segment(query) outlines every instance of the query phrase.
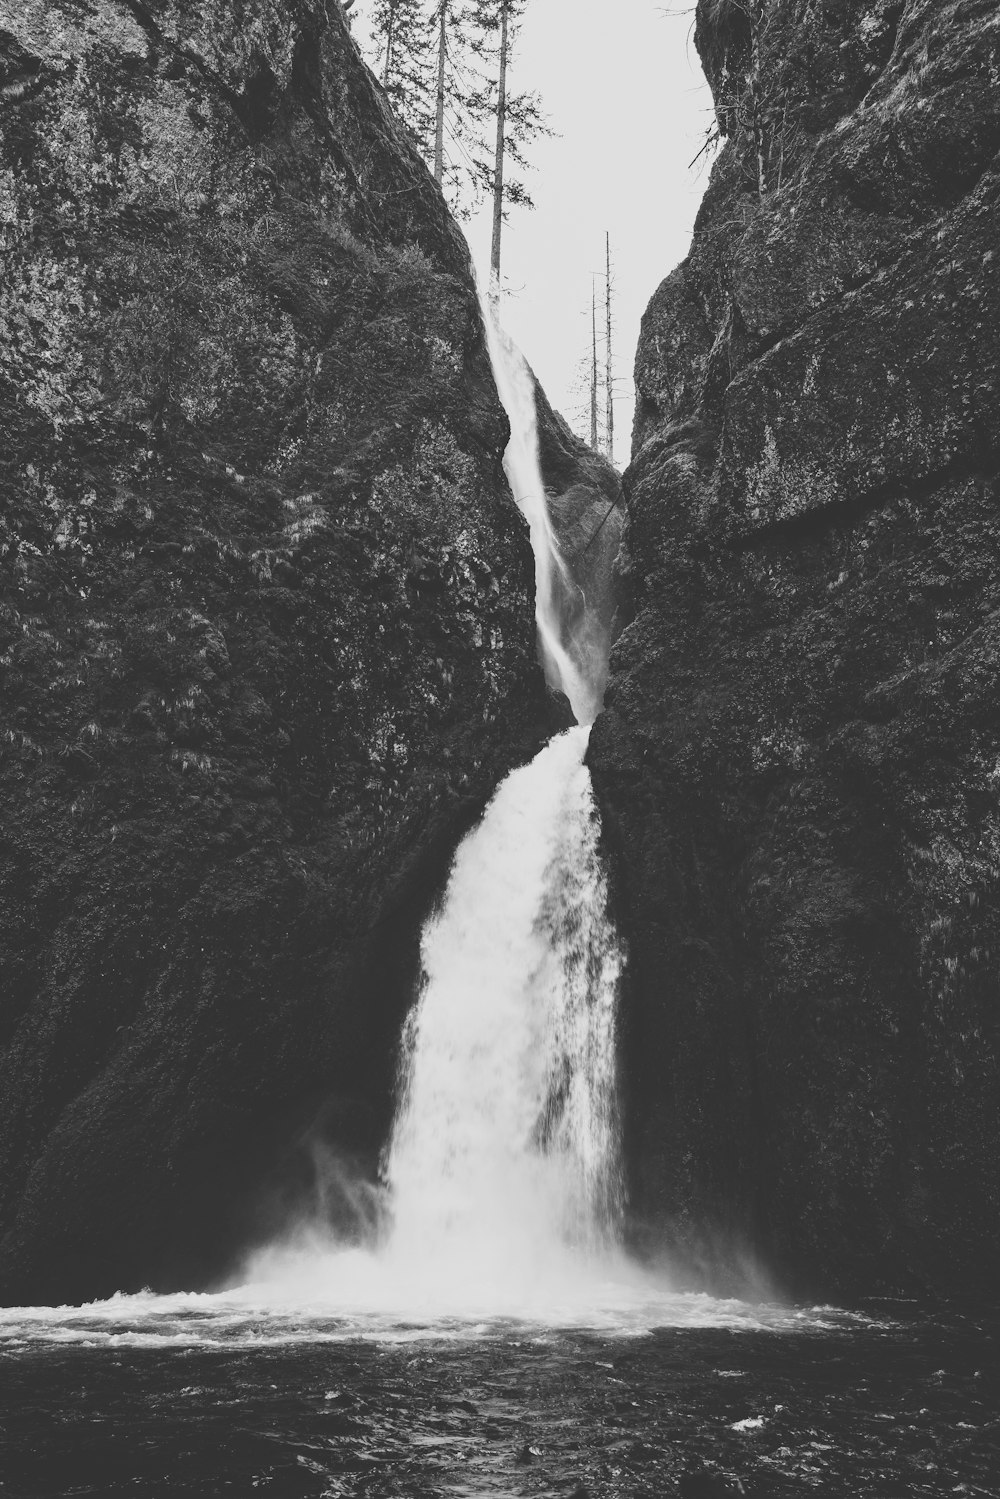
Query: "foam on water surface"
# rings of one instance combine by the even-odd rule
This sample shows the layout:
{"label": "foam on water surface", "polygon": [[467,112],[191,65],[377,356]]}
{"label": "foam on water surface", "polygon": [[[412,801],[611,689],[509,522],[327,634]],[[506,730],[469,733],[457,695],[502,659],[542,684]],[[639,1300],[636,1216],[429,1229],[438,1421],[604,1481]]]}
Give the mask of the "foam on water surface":
{"label": "foam on water surface", "polygon": [[628,1264],[594,1266],[563,1286],[541,1285],[521,1302],[499,1309],[488,1295],[461,1294],[441,1284],[416,1286],[374,1255],[303,1253],[272,1260],[272,1277],[215,1294],[122,1295],[80,1307],[11,1308],[0,1311],[0,1349],[42,1345],[122,1348],[245,1347],[360,1341],[392,1344],[496,1339],[514,1336],[541,1339],[578,1329],[621,1338],[641,1337],[661,1328],[823,1333],[869,1322],[865,1317],[827,1307],[798,1308],[673,1292]]}

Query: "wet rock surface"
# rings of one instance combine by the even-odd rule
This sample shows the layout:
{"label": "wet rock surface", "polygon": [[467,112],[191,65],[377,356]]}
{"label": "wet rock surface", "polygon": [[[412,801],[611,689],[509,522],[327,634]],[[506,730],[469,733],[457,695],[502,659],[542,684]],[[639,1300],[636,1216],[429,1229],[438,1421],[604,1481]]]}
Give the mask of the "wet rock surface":
{"label": "wet rock surface", "polygon": [[530,543],[500,468],[508,428],[493,385],[466,248],[426,170],[400,135],[354,48],[336,0],[241,4],[0,2],[0,229],[5,257],[0,302],[0,622],[3,681],[0,862],[0,1301],[85,1299],[124,1286],[198,1284],[309,1187],[318,1152],[371,1164],[388,1126],[398,1030],[411,996],[420,921],[441,886],[455,842],[510,765],[530,757],[558,721],[535,661]]}
{"label": "wet rock surface", "polygon": [[758,1251],[784,1278],[829,1286],[932,1286],[991,1291],[1000,1218],[1000,1039],[996,955],[1000,948],[1000,852],[996,555],[1000,554],[1000,174],[1000,19],[992,0],[870,0],[862,5],[701,0],[696,31],[724,136],[688,259],[660,286],[645,318],[637,359],[638,404],[621,570],[630,619],[613,655],[607,714],[596,725],[590,753],[632,958],[625,1021],[628,1139],[636,1238],[669,1239],[703,1270]]}
{"label": "wet rock surface", "polygon": [[579,592],[576,612],[565,621],[570,634],[579,640],[583,658],[589,662],[592,679],[603,689],[609,652],[618,628],[615,565],[622,537],[624,518],[621,475],[608,459],[579,438],[550,403],[542,387],[535,382],[540,466],[545,484],[551,522],[569,573]]}
{"label": "wet rock surface", "polygon": [[[224,1492],[376,1499],[392,1496],[489,1495],[496,1499],[642,1499],[794,1496],[989,1495],[996,1491],[998,1377],[995,1323],[951,1314],[910,1320],[904,1309],[881,1307],[879,1323],[826,1334],[670,1330],[629,1340],[515,1328],[482,1341],[323,1344],[267,1349],[198,1350],[27,1347],[0,1351],[5,1402],[0,1448],[5,1494],[17,1499],[76,1494],[214,1496]],[[315,1335],[333,1334],[318,1321]]]}

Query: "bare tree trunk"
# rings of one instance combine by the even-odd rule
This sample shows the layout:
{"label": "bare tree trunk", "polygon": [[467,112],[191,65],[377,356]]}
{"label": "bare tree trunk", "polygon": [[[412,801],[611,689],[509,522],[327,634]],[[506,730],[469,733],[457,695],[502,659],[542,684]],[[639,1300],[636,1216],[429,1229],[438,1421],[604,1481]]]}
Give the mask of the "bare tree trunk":
{"label": "bare tree trunk", "polygon": [[590,446],[594,451],[598,451],[598,421],[597,376],[598,367],[597,358],[596,306],[596,283],[592,283],[592,350],[591,373],[591,402],[590,406],[591,426]]}
{"label": "bare tree trunk", "polygon": [[606,394],[606,452],[610,461],[614,462],[613,360],[612,293],[610,247],[609,231],[606,235],[606,361],[605,372]]}
{"label": "bare tree trunk", "polygon": [[753,71],[751,89],[752,125],[757,163],[757,182],[759,196],[764,197],[767,191],[768,150],[765,133],[765,123],[762,97],[761,32],[763,25],[763,6],[758,4],[751,13],[752,42],[751,46]]}
{"label": "bare tree trunk", "polygon": [[493,229],[491,259],[491,280],[495,287],[495,295],[499,296],[503,210],[503,175],[505,144],[506,106],[506,89],[508,58],[508,22],[509,0],[501,0],[501,42],[498,93],[496,150],[493,192],[494,196]]}
{"label": "bare tree trunk", "polygon": [[386,38],[386,47],[382,81],[383,89],[388,87],[391,69],[396,11],[398,0],[390,0],[389,15]]}
{"label": "bare tree trunk", "polygon": [[439,44],[434,171],[435,179],[441,185],[443,181],[444,134],[444,112],[446,84],[447,30],[448,6],[449,0],[439,0]]}

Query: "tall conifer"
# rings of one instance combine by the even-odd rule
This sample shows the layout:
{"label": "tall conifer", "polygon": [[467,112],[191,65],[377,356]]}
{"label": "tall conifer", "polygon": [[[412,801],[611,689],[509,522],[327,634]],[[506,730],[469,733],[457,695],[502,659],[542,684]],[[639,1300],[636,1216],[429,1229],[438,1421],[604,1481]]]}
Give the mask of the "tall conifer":
{"label": "tall conifer", "polygon": [[509,89],[512,50],[528,0],[375,0],[370,24],[378,51],[378,73],[390,98],[459,216],[469,216],[486,195],[493,200],[493,265],[498,270],[502,225],[510,205],[533,206],[521,175],[527,168],[526,150],[533,139],[547,131],[537,96]]}

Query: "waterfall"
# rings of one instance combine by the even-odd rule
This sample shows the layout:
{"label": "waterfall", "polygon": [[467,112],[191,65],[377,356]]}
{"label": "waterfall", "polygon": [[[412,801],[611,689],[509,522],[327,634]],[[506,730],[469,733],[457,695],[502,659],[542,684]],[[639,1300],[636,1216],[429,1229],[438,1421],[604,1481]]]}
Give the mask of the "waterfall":
{"label": "waterfall", "polygon": [[[512,430],[505,463],[535,545],[540,653],[550,681],[568,693],[579,721],[502,781],[480,821],[458,847],[442,902],[423,928],[419,988],[402,1036],[396,1116],[384,1157],[381,1189],[317,1154],[318,1198],[276,1241],[249,1254],[233,1286],[216,1294],[120,1297],[79,1311],[24,1309],[7,1319],[16,1330],[50,1325],[55,1339],[103,1337],[150,1347],[200,1339],[212,1343],[389,1338],[478,1336],[504,1319],[628,1332],[671,1324],[701,1326],[798,1325],[793,1317],[674,1291],[665,1271],[649,1272],[631,1262],[622,1249],[623,1189],[617,1073],[617,995],[623,962],[599,854],[599,825],[585,753],[601,691],[565,624],[571,583],[550,524],[538,463],[533,379],[520,354],[494,327],[490,341]],[[359,1232],[345,1242],[322,1209],[325,1196],[357,1204]]]}
{"label": "waterfall", "polygon": [[[457,852],[442,907],[423,931],[421,992],[404,1031],[398,1112],[385,1161],[393,1224],[388,1253],[408,1266],[451,1281],[472,1273],[497,1291],[565,1275],[568,1255],[580,1263],[607,1255],[618,1243],[622,1205],[616,1075],[616,1003],[621,957],[598,853],[598,822],[585,755],[590,728],[578,727],[558,737],[502,783],[483,819]],[[565,625],[579,599],[550,522],[539,462],[534,380],[527,365],[486,306],[484,311],[495,375],[512,431],[503,462],[515,497],[529,525],[536,566],[536,618],[541,659],[549,682],[566,693],[580,724],[589,724],[600,707],[600,694]]]}
{"label": "waterfall", "polygon": [[605,662],[594,662],[587,647],[588,630],[578,628],[586,619],[585,603],[568,569],[551,522],[540,465],[534,376],[520,351],[499,324],[495,300],[483,301],[483,314],[495,381],[510,424],[510,437],[504,456],[504,467],[515,501],[528,523],[536,573],[536,621],[540,657],[548,683],[567,695],[578,723],[589,725],[600,711]]}
{"label": "waterfall", "polygon": [[616,1005],[622,959],[599,855],[599,823],[585,758],[591,722],[599,709],[605,661],[593,665],[572,632],[584,602],[569,574],[549,518],[539,462],[534,380],[521,355],[484,308],[497,383],[512,427],[504,464],[515,498],[528,522],[536,567],[536,614],[540,655],[548,681],[568,695],[579,725],[557,736],[527,765],[511,771],[456,854],[441,905],[423,929],[418,993],[402,1036],[396,1117],[383,1159],[384,1227],[375,1251],[339,1252],[331,1270],[325,1269],[322,1231],[307,1227],[291,1244],[256,1259],[250,1273],[275,1291],[336,1283],[336,1298],[343,1307],[456,1313],[465,1318],[501,1314],[556,1316],[572,1304],[575,1315],[594,1306],[610,1276],[620,1290],[632,1273],[620,1249],[623,1206],[617,1078]]}
{"label": "waterfall", "polygon": [[512,772],[456,856],[442,909],[427,925],[422,942],[423,985],[404,1038],[401,1098],[386,1165],[394,1220],[391,1251],[412,1266],[447,1267],[447,1275],[469,1274],[508,1285],[546,1276],[572,1252],[588,1258],[604,1254],[617,1242],[622,1204],[616,1090],[615,1000],[622,957],[607,909],[607,892],[597,850],[598,824],[584,757],[589,730],[577,727],[551,741],[530,765]]}

